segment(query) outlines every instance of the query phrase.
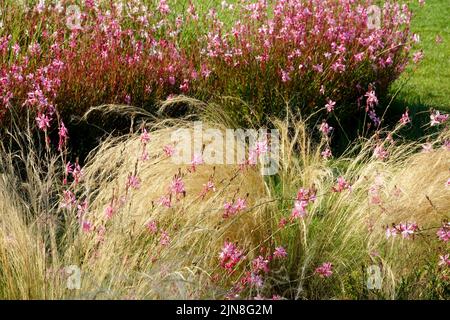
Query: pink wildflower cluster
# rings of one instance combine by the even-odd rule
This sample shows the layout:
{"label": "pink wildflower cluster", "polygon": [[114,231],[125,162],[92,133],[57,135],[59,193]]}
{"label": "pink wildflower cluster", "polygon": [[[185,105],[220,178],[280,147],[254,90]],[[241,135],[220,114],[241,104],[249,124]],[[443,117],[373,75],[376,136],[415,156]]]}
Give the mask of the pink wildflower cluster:
{"label": "pink wildflower cluster", "polygon": [[436,234],[440,240],[444,242],[448,242],[450,239],[450,224],[448,221],[446,224],[445,222],[441,228],[440,227]]}
{"label": "pink wildflower cluster", "polygon": [[300,188],[297,194],[297,195],[296,199],[294,203],[294,207],[292,210],[291,215],[291,219],[296,219],[305,217],[307,214],[307,208],[310,203],[314,203],[316,199],[316,191],[314,188],[308,189]]}
{"label": "pink wildflower cluster", "polygon": [[236,265],[240,262],[246,258],[243,254],[242,250],[241,250],[233,243],[226,241],[221,251],[219,256],[220,260],[220,265],[224,268],[230,273],[234,273]]}
{"label": "pink wildflower cluster", "polygon": [[240,212],[246,208],[246,200],[242,198],[238,198],[234,203],[232,202],[226,202],[224,205],[224,209],[223,218],[228,218]]}
{"label": "pink wildflower cluster", "polygon": [[430,116],[430,126],[436,126],[441,124],[445,122],[449,119],[449,115],[447,114],[441,114],[440,111],[433,111]]}
{"label": "pink wildflower cluster", "polygon": [[[380,29],[368,28],[368,9],[373,1],[362,2],[351,0],[313,0],[309,1],[291,0],[278,0],[271,4],[267,1],[256,0],[243,3],[241,11],[231,30],[225,30],[217,14],[210,16],[210,31],[207,36],[201,53],[209,69],[225,78],[233,79],[238,74],[246,91],[259,91],[263,88],[257,88],[259,82],[270,83],[275,92],[284,92],[291,96],[294,91],[301,101],[308,101],[311,106],[323,104],[329,113],[335,109],[336,100],[344,104],[355,99],[355,92],[350,93],[351,98],[341,89],[345,82],[345,88],[355,88],[359,85],[368,86],[355,74],[364,64],[372,66],[365,69],[364,74],[375,81],[380,90],[387,88],[389,81],[386,75],[399,74],[403,70],[408,60],[407,53],[410,49],[409,42],[411,38],[408,27],[411,15],[407,7],[387,1],[382,9],[383,22]],[[228,88],[233,84],[225,83]],[[307,92],[302,88],[311,88]]]}
{"label": "pink wildflower cluster", "polygon": [[[409,31],[410,13],[406,5],[387,1],[382,8],[383,22],[380,29],[368,28],[368,9],[373,1],[337,0],[277,0],[273,2],[262,0],[243,1],[240,5],[225,5],[221,10],[234,10],[237,16],[230,28],[226,28],[217,11],[213,10],[201,20],[194,4],[189,2],[186,16],[173,18],[174,11],[167,0],[149,2],[137,0],[124,4],[116,1],[106,1],[100,5],[94,1],[84,1],[80,6],[79,22],[68,25],[66,2],[44,5],[40,2],[21,16],[24,30],[20,39],[12,34],[5,34],[0,39],[0,119],[7,115],[12,106],[32,109],[38,129],[47,132],[54,126],[59,112],[65,119],[70,112],[80,116],[91,106],[112,103],[155,107],[156,101],[176,94],[203,95],[207,92],[238,95],[248,92],[257,93],[246,98],[271,107],[278,104],[272,102],[275,96],[295,96],[301,101],[307,101],[306,109],[324,105],[328,112],[335,111],[337,101],[344,106],[357,99],[357,86],[366,87],[371,80],[381,92],[401,73],[407,64],[412,36]],[[193,27],[206,33],[186,39],[183,31]],[[63,148],[67,135],[61,124],[61,138],[59,148]],[[374,100],[371,92],[367,100]]]}
{"label": "pink wildflower cluster", "polygon": [[393,223],[392,227],[387,227],[386,230],[386,238],[394,238],[398,235],[401,234],[404,239],[408,239],[413,238],[419,229],[418,225],[415,223],[405,222],[407,223],[401,223],[396,225],[394,224]]}
{"label": "pink wildflower cluster", "polygon": [[345,190],[351,190],[351,185],[348,183],[344,177],[340,176],[339,178],[338,176],[336,187],[335,185],[332,189],[333,192],[341,192]]}
{"label": "pink wildflower cluster", "polygon": [[325,262],[320,266],[315,269],[315,273],[321,277],[323,278],[327,278],[331,276],[333,273],[333,266],[331,262]]}

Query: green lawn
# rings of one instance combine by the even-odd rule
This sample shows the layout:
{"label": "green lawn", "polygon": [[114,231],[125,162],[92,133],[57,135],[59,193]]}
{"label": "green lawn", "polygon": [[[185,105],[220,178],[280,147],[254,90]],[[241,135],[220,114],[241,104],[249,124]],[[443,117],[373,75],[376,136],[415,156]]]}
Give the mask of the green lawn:
{"label": "green lawn", "polygon": [[[412,1],[411,6],[414,12],[412,27],[413,32],[420,35],[421,42],[414,47],[414,52],[421,48],[424,52],[425,58],[416,69],[412,66],[408,68],[404,75],[398,80],[394,86],[393,91],[401,88],[396,101],[396,105],[408,107],[413,110],[418,111],[431,108],[450,111],[450,0],[426,0],[425,7],[419,7],[418,1]],[[438,44],[435,39],[438,34],[442,39],[442,43]]]}

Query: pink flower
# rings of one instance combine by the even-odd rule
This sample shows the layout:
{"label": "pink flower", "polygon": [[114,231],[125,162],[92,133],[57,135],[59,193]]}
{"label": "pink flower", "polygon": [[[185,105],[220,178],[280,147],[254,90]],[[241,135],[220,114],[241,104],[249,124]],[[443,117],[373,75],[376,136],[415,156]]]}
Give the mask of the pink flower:
{"label": "pink flower", "polygon": [[264,258],[263,256],[259,256],[252,261],[252,266],[253,270],[257,273],[262,272],[267,273],[270,271],[269,266],[269,260]]}
{"label": "pink flower", "polygon": [[138,177],[134,175],[129,175],[126,185],[128,189],[130,186],[133,189],[139,189],[140,187],[140,181],[139,177]]}
{"label": "pink flower", "polygon": [[105,216],[107,219],[111,219],[115,211],[113,206],[112,205],[108,205],[105,209],[104,214],[105,212]]}
{"label": "pink flower", "polygon": [[163,147],[163,150],[166,155],[166,156],[170,157],[174,154],[175,150],[173,146],[171,145],[167,145]]}
{"label": "pink flower", "polygon": [[61,203],[61,208],[64,208],[71,209],[72,207],[76,202],[76,198],[74,194],[69,190],[65,190],[63,193],[63,200]]}
{"label": "pink flower", "polygon": [[332,188],[332,191],[337,192],[341,192],[345,190],[351,190],[351,185],[346,181],[344,177],[340,176],[337,180],[337,185]]}
{"label": "pink flower", "polygon": [[436,233],[439,239],[444,242],[448,242],[450,239],[450,223],[446,223],[448,224],[444,224]]}
{"label": "pink flower", "polygon": [[93,230],[93,226],[92,225],[89,221],[85,220],[82,223],[82,228],[83,232],[86,232],[87,233]]}
{"label": "pink flower", "polygon": [[245,199],[239,198],[235,201],[235,203],[230,202],[226,202],[224,205],[224,211],[223,218],[225,218],[225,219],[238,213],[246,208],[246,203]]}
{"label": "pink flower", "polygon": [[74,166],[73,171],[72,169],[72,174],[75,184],[78,184],[82,178],[84,174],[84,172],[83,170],[77,162]]}
{"label": "pink flower", "polygon": [[220,265],[224,268],[230,273],[234,273],[236,265],[240,262],[245,259],[245,257],[242,252],[242,250],[238,249],[236,245],[230,242],[226,241],[219,255],[220,261]]}
{"label": "pink flower", "polygon": [[44,114],[41,113],[40,112],[36,118],[37,125],[39,129],[43,131],[47,131],[47,127],[48,129],[50,127],[50,123],[51,119]]}
{"label": "pink flower", "polygon": [[420,62],[424,57],[423,51],[421,50],[413,54],[413,62],[416,64]]}
{"label": "pink flower", "polygon": [[259,156],[268,152],[268,144],[267,140],[262,140],[264,141],[258,141],[254,147],[250,149],[249,154],[249,158],[248,162],[253,165],[256,164],[257,160]]}
{"label": "pink flower", "polygon": [[294,202],[294,207],[291,212],[291,219],[296,219],[303,218],[307,215],[307,211],[306,209],[308,205],[308,202],[304,201],[298,201],[298,200]]}
{"label": "pink flower", "polygon": [[395,227],[391,228],[387,227],[385,232],[386,238],[387,239],[392,238],[390,237],[395,238],[398,234],[399,232],[398,231]]}
{"label": "pink flower", "polygon": [[287,257],[287,253],[285,249],[281,246],[277,247],[276,247],[274,252],[273,254],[274,258],[283,258]]}
{"label": "pink flower", "polygon": [[328,125],[328,124],[324,119],[321,125],[320,124],[319,130],[326,136],[327,136],[331,133],[334,128]]}
{"label": "pink flower", "polygon": [[261,276],[257,274],[253,273],[251,273],[248,279],[248,283],[249,283],[254,286],[260,288],[264,285],[263,280]]}
{"label": "pink flower", "polygon": [[146,225],[147,228],[151,234],[153,234],[157,233],[158,230],[156,221],[152,220],[154,221],[149,221]]}
{"label": "pink flower", "polygon": [[281,70],[281,78],[283,83],[286,83],[292,80],[291,79],[289,72],[290,73],[289,71]]}
{"label": "pink flower", "polygon": [[316,199],[316,190],[313,189],[315,188],[308,189],[300,188],[298,192],[297,193],[296,200],[300,201],[304,201],[308,203],[313,203]]}
{"label": "pink flower", "polygon": [[191,168],[192,172],[195,172],[196,170],[196,166],[200,165],[204,163],[202,155],[194,154],[191,164]]}
{"label": "pink flower", "polygon": [[447,114],[440,114],[439,110],[431,113],[430,117],[431,123],[430,121],[430,126],[435,126],[443,123],[447,121],[449,117],[449,115]]}
{"label": "pink flower", "polygon": [[336,103],[337,102],[335,102],[330,99],[329,99],[326,105],[325,106],[327,110],[327,112],[332,112],[334,110]]}
{"label": "pink flower", "polygon": [[418,225],[415,223],[410,223],[406,222],[408,223],[403,223],[397,226],[397,227],[402,235],[404,237],[402,238],[408,239],[415,234],[415,233],[418,229]]}
{"label": "pink flower", "polygon": [[374,157],[382,161],[387,159],[389,155],[388,151],[384,149],[385,148],[381,145],[379,145],[374,148],[374,154],[373,152]]}
{"label": "pink flower", "polygon": [[66,145],[68,138],[68,131],[63,122],[61,120],[61,123],[58,132],[59,136],[58,151],[62,151],[64,146]]}
{"label": "pink flower", "polygon": [[162,231],[160,238],[160,243],[162,246],[166,246],[170,244],[170,239],[171,241],[170,237],[166,231]]}
{"label": "pink flower", "polygon": [[403,115],[402,113],[402,116],[400,120],[400,123],[403,125],[405,125],[411,122],[409,115],[409,111],[407,109]]}
{"label": "pink flower", "polygon": [[141,143],[145,145],[150,141],[150,135],[146,129],[144,128],[143,128],[140,138]]}
{"label": "pink flower", "polygon": [[378,100],[377,98],[374,90],[369,90],[365,95],[366,99],[367,98],[366,102],[367,108],[366,110],[368,111],[368,108],[372,108],[376,105],[378,105]]}
{"label": "pink flower", "polygon": [[325,262],[320,266],[315,269],[315,273],[319,275],[320,277],[325,278],[330,277],[333,273],[332,269],[333,267],[332,263],[329,262]]}
{"label": "pink flower", "polygon": [[159,200],[159,204],[165,207],[170,208],[171,208],[171,197],[169,196],[161,196]]}
{"label": "pink flower", "polygon": [[77,207],[78,211],[77,214],[80,218],[87,213],[89,205],[89,203],[86,199],[82,201],[84,202],[79,203]]}
{"label": "pink flower", "polygon": [[165,15],[169,13],[170,13],[170,9],[169,5],[168,5],[166,0],[160,0],[158,6],[157,5],[157,9],[161,14]]}
{"label": "pink flower", "polygon": [[331,156],[332,158],[332,153],[330,149],[327,147],[323,152],[322,150],[321,155],[324,160],[326,160],[330,158]]}
{"label": "pink flower", "polygon": [[177,194],[184,194],[185,192],[185,186],[183,181],[181,177],[174,177],[170,185],[170,192]]}
{"label": "pink flower", "polygon": [[215,192],[216,190],[214,183],[210,180],[207,180],[209,181],[205,184],[203,184],[203,189],[200,195],[203,197],[201,198],[205,197],[208,192],[211,191]]}

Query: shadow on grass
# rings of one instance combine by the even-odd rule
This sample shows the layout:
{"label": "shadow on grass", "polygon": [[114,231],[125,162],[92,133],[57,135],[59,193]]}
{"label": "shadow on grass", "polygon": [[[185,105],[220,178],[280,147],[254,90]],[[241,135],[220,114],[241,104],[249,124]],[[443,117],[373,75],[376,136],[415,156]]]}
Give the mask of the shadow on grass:
{"label": "shadow on grass", "polygon": [[430,128],[430,110],[443,110],[442,106],[428,104],[420,101],[420,99],[406,99],[402,97],[396,97],[391,104],[390,108],[387,111],[385,117],[385,124],[392,128],[398,122],[405,110],[409,109],[409,115],[411,119],[411,123],[404,128],[400,132],[403,138],[407,140],[419,140],[439,129]]}

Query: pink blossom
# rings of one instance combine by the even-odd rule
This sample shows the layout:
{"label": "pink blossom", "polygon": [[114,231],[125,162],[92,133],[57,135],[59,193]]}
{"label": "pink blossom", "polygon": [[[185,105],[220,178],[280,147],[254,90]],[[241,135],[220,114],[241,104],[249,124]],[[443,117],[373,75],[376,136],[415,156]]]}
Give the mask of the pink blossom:
{"label": "pink blossom", "polygon": [[321,155],[324,160],[326,160],[330,158],[331,156],[332,158],[332,153],[330,149],[330,148],[327,147],[324,151],[321,152]]}
{"label": "pink blossom", "polygon": [[400,123],[403,125],[405,125],[411,122],[409,115],[409,111],[407,109],[404,114],[403,112],[401,119],[400,118]]}
{"label": "pink blossom", "polygon": [[345,190],[351,190],[351,185],[346,181],[344,177],[340,176],[337,180],[337,185],[332,188],[333,191],[336,192],[341,192]]}
{"label": "pink blossom", "polygon": [[334,128],[330,126],[329,125],[325,120],[324,120],[320,126],[319,129],[323,134],[323,135],[327,136],[331,133]]}
{"label": "pink blossom", "polygon": [[436,233],[439,239],[444,242],[448,242],[450,239],[450,223],[446,223],[448,224],[444,224]]}
{"label": "pink blossom", "polygon": [[171,208],[171,197],[169,196],[161,196],[159,200],[159,204],[165,207],[170,208]]}
{"label": "pink blossom", "polygon": [[384,145],[379,145],[374,148],[374,154],[373,152],[374,157],[382,161],[387,159],[389,155],[388,151],[382,146]]}
{"label": "pink blossom", "polygon": [[175,194],[184,194],[185,192],[185,185],[181,177],[176,177],[178,176],[174,177],[170,185],[170,192],[174,193]]}
{"label": "pink blossom", "polygon": [[250,149],[249,153],[249,157],[248,162],[253,165],[256,164],[257,160],[259,157],[259,156],[268,152],[268,144],[267,140],[262,140],[264,141],[258,141],[253,148]]}
{"label": "pink blossom", "polygon": [[80,165],[77,163],[76,163],[72,171],[72,176],[76,185],[77,184],[81,181],[82,177],[83,179],[84,172]]}
{"label": "pink blossom", "polygon": [[40,130],[45,131],[50,127],[50,123],[51,119],[45,114],[40,113],[36,118],[37,125]]}
{"label": "pink blossom", "polygon": [[248,279],[248,282],[252,285],[256,287],[260,288],[262,287],[264,283],[262,277],[260,275],[253,273],[251,273]]}
{"label": "pink blossom", "polygon": [[115,211],[113,206],[112,205],[108,205],[105,209],[105,216],[107,219],[111,219],[114,213],[114,211]]}
{"label": "pink blossom", "polygon": [[296,219],[303,218],[307,215],[307,211],[306,209],[308,205],[308,202],[304,201],[298,201],[298,200],[294,202],[294,207],[291,212],[291,219]]}
{"label": "pink blossom", "polygon": [[423,51],[421,51],[423,50],[419,51],[413,54],[413,62],[416,64],[420,62],[424,57]]}
{"label": "pink blossom", "polygon": [[166,246],[170,244],[170,240],[171,240],[169,235],[166,231],[162,231],[160,238],[160,243],[162,246]]}
{"label": "pink blossom", "polygon": [[230,202],[226,202],[224,205],[224,211],[223,218],[228,218],[238,213],[246,208],[246,200],[241,198],[238,198],[234,203]]}
{"label": "pink blossom", "polygon": [[58,151],[62,151],[67,142],[68,138],[68,131],[63,122],[61,120],[60,126],[58,131],[59,137],[58,147]]}
{"label": "pink blossom", "polygon": [[297,193],[296,200],[300,201],[304,201],[308,203],[312,203],[317,199],[316,194],[316,190],[313,188],[310,189],[300,188],[298,192]]}
{"label": "pink blossom", "polygon": [[71,209],[72,207],[76,202],[76,198],[74,194],[69,190],[65,190],[63,193],[63,200],[61,203],[61,208],[64,208]]}
{"label": "pink blossom", "polygon": [[77,214],[80,218],[87,213],[89,205],[89,202],[85,199],[80,203],[78,204],[77,209],[78,209]]}
{"label": "pink blossom", "polygon": [[203,189],[200,195],[204,198],[209,191],[215,192],[216,190],[215,185],[212,180],[207,180],[209,181],[205,184],[203,184]]}
{"label": "pink blossom", "polygon": [[333,267],[332,263],[329,262],[325,262],[320,266],[315,269],[315,273],[319,275],[320,277],[325,278],[330,277],[333,273],[332,269]]}
{"label": "pink blossom", "polygon": [[378,105],[378,99],[376,95],[374,90],[369,90],[365,95],[366,99],[367,98],[366,102],[367,106],[367,109],[366,109],[368,112],[368,108],[372,108],[377,105]]}
{"label": "pink blossom", "polygon": [[170,13],[170,8],[166,0],[160,0],[158,5],[157,8],[157,9],[161,14],[166,15]]}
{"label": "pink blossom", "polygon": [[146,225],[147,228],[150,233],[153,234],[157,233],[158,229],[156,221],[152,220],[153,221],[149,221]]}
{"label": "pink blossom", "polygon": [[287,253],[285,249],[281,246],[277,247],[276,247],[273,254],[274,258],[283,258],[287,257]]}
{"label": "pink blossom", "polygon": [[396,229],[398,228],[392,227],[393,228],[387,227],[385,232],[386,238],[387,239],[392,238],[390,237],[395,238],[399,233],[400,232]]}
{"label": "pink blossom", "polygon": [[449,117],[449,115],[447,114],[440,114],[439,110],[431,113],[430,118],[431,119],[430,126],[435,126],[443,123],[447,121]]}
{"label": "pink blossom", "polygon": [[202,164],[204,163],[203,158],[201,154],[194,154],[193,158],[191,162],[191,168],[192,172],[195,172],[197,166]]}
{"label": "pink blossom", "polygon": [[327,112],[332,112],[334,110],[336,103],[337,102],[330,100],[332,99],[328,99],[328,101],[326,105],[325,106],[327,110]]}
{"label": "pink blossom", "polygon": [[90,222],[86,220],[85,219],[82,223],[82,228],[83,232],[86,232],[87,233],[93,230],[93,226],[92,226],[91,222]]}
{"label": "pink blossom", "polygon": [[410,223],[406,222],[408,223],[402,223],[395,227],[401,233],[403,238],[408,239],[416,233],[417,230],[418,232],[418,225],[415,223]]}
{"label": "pink blossom", "polygon": [[126,185],[128,189],[130,186],[133,189],[139,189],[141,184],[140,185],[140,181],[139,177],[130,174],[128,177]]}
{"label": "pink blossom", "polygon": [[141,143],[145,145],[150,141],[150,135],[146,129],[144,128],[143,128],[140,138]]}
{"label": "pink blossom", "polygon": [[230,242],[226,241],[219,255],[220,261],[220,265],[224,268],[230,273],[234,273],[236,265],[240,262],[246,258],[243,254],[242,250],[241,250],[234,244]]}
{"label": "pink blossom", "polygon": [[257,273],[262,272],[267,273],[270,271],[269,266],[269,260],[264,258],[263,256],[259,256],[253,260],[252,263],[252,269]]}
{"label": "pink blossom", "polygon": [[174,154],[175,150],[173,146],[171,145],[167,145],[163,147],[163,150],[166,156],[170,157]]}

